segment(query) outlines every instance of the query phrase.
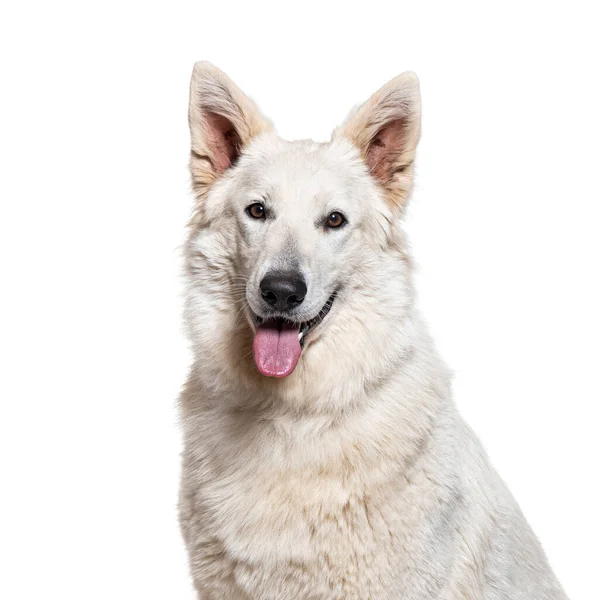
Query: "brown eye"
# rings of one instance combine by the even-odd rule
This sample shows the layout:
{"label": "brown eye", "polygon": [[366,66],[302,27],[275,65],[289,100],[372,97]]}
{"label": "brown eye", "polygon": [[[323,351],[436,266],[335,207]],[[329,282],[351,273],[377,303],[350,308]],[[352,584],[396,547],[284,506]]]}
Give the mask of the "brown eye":
{"label": "brown eye", "polygon": [[247,207],[246,211],[249,216],[255,219],[261,219],[265,217],[265,208],[263,204],[259,203],[254,203]]}
{"label": "brown eye", "polygon": [[339,212],[333,212],[327,217],[326,224],[325,224],[327,228],[338,228],[342,226],[347,222],[343,214]]}

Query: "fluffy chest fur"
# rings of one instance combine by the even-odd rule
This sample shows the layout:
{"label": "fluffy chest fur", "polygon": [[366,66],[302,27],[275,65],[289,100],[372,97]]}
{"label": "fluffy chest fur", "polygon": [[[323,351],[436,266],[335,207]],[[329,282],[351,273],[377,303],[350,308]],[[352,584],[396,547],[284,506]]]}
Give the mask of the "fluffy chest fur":
{"label": "fluffy chest fur", "polygon": [[[354,435],[362,428],[344,424],[294,424],[304,432],[294,439],[288,428],[274,423],[249,423],[246,415],[240,428],[231,423],[238,415],[215,419],[213,414],[200,417],[207,419],[205,428],[195,422],[194,431],[204,431],[219,421],[223,429],[195,442],[184,463],[183,522],[190,538],[212,548],[195,562],[196,575],[209,590],[209,573],[215,573],[217,589],[225,581],[238,593],[242,592],[249,598],[310,598],[333,599],[394,598],[399,591],[404,598],[419,598],[417,590],[439,590],[452,562],[448,524],[461,504],[454,474],[442,475],[430,449],[436,445],[432,431],[403,445],[383,435],[387,443],[374,449]],[[423,574],[424,564],[434,564],[434,573]],[[433,472],[444,481],[434,486]]]}
{"label": "fluffy chest fur", "polygon": [[[480,577],[478,560],[487,560],[486,554],[494,542],[498,486],[475,440],[460,422],[447,398],[447,380],[439,367],[435,375],[436,386],[421,387],[418,382],[427,361],[421,352],[413,351],[390,386],[382,386],[370,398],[369,408],[348,411],[334,419],[318,416],[300,418],[273,407],[250,411],[227,411],[216,399],[202,398],[199,388],[188,388],[184,397],[186,442],[181,499],[181,520],[187,544],[192,548],[192,573],[208,597],[264,599],[298,598],[323,599],[459,598],[463,586],[480,595],[485,579]],[[478,472],[468,473],[470,461],[479,461]],[[471,506],[470,494],[477,494],[477,506]],[[401,423],[410,414],[409,427]]]}
{"label": "fluffy chest fur", "polygon": [[[366,599],[451,600],[564,599],[562,590],[552,575],[537,542],[508,491],[491,468],[477,440],[447,402],[422,389],[422,400],[429,396],[434,412],[421,411],[420,428],[400,430],[360,413],[343,424],[279,422],[217,410],[200,411],[186,420],[187,443],[184,458],[180,508],[182,529],[190,552],[191,571],[202,598],[261,600],[301,599],[318,600],[362,600]],[[411,393],[398,382],[394,392]]]}

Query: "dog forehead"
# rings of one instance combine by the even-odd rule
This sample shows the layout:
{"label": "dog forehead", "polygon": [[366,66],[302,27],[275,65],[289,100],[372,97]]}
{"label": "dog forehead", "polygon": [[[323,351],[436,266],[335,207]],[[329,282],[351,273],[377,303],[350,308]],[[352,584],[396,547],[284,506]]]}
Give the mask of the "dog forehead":
{"label": "dog forehead", "polygon": [[264,187],[273,193],[282,192],[286,194],[290,192],[299,193],[306,199],[310,197],[321,198],[349,192],[356,181],[364,176],[363,164],[356,149],[347,142],[318,143],[310,140],[288,141],[275,137],[265,136],[250,149],[244,161],[243,170],[250,187]]}

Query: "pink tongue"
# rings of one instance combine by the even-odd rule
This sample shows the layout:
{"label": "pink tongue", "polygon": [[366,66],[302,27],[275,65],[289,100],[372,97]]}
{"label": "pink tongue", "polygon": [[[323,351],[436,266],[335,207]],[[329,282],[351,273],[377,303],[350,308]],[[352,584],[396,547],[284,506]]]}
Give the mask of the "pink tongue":
{"label": "pink tongue", "polygon": [[271,320],[259,325],[253,343],[254,360],[261,374],[270,377],[286,377],[292,373],[299,359],[301,352],[301,348],[298,337],[300,327],[276,320]]}

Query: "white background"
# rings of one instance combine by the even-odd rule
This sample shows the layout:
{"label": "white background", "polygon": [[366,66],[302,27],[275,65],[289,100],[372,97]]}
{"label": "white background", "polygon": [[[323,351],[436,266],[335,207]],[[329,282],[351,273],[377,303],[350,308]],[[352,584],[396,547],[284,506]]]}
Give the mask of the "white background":
{"label": "white background", "polygon": [[193,61],[207,58],[222,68],[263,107],[284,137],[325,139],[347,112],[395,74],[410,68],[420,75],[424,110],[416,189],[407,224],[419,273],[420,302],[445,359],[455,371],[455,401],[477,432],[523,508],[572,599],[594,598],[598,534],[596,468],[598,204],[597,164],[598,114],[596,18],[590,2],[419,3],[337,2],[218,3],[91,2],[6,2],[0,15],[0,282],[0,404],[0,596],[4,599],[193,599],[176,519],[179,443],[175,399],[185,376],[188,354],[180,323],[179,247],[191,204],[187,172],[187,92]]}

